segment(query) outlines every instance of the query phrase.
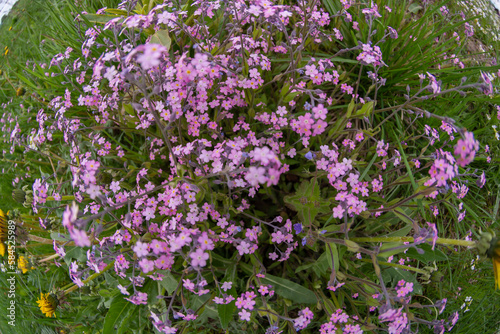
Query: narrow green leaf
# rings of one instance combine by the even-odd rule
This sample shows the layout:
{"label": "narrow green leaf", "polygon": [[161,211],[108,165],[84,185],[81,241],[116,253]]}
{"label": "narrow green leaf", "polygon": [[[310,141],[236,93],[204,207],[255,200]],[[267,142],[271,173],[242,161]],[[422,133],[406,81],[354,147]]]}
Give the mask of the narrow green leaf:
{"label": "narrow green leaf", "polygon": [[372,101],[369,102],[364,104],[360,109],[356,111],[355,115],[358,116],[364,116],[368,117],[372,113],[374,105],[374,102]]}
{"label": "narrow green leaf", "polygon": [[125,10],[110,8],[112,9],[106,9],[105,11],[108,13],[120,16],[127,16],[127,11]]}
{"label": "narrow green leaf", "polygon": [[281,296],[288,299],[298,303],[310,304],[317,303],[317,298],[313,291],[308,289],[303,286],[286,279],[267,274],[265,278],[261,279],[263,283],[267,284],[271,284],[276,293]]}
{"label": "narrow green leaf", "polygon": [[87,20],[92,23],[101,24],[105,24],[111,20],[117,17],[118,16],[110,15],[90,14],[83,14],[82,16]]}
{"label": "narrow green leaf", "polygon": [[[331,269],[339,270],[339,264],[340,266],[339,260],[339,256],[337,246],[335,243],[329,243],[327,249],[325,253],[328,259],[328,262]],[[331,254],[330,252],[331,249]]]}

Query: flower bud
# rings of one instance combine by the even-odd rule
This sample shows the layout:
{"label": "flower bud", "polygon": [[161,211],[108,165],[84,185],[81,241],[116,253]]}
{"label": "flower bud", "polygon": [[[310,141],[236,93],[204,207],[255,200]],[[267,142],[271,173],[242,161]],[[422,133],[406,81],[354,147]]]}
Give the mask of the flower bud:
{"label": "flower bud", "polygon": [[477,242],[476,246],[480,255],[486,255],[488,251],[490,248],[490,242],[494,239],[494,235],[492,233],[488,232],[483,232],[480,234],[480,238]]}
{"label": "flower bud", "polygon": [[26,196],[26,192],[20,189],[14,189],[12,192],[12,196],[15,201],[21,204],[25,202]]}

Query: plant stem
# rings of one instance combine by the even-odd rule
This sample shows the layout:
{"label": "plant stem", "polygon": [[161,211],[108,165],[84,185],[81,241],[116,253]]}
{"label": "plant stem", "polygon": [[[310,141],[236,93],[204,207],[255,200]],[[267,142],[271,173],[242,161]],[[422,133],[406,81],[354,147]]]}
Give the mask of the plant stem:
{"label": "plant stem", "polygon": [[[95,273],[85,280],[82,281],[83,285],[84,284],[88,283],[97,277],[101,275],[106,271],[110,269],[110,268],[114,266],[114,261],[113,261],[107,265],[101,272],[97,273]],[[72,286],[67,289],[64,291],[64,295],[68,294],[74,291],[79,288],[76,284],[72,283]]]}
{"label": "plant stem", "polygon": [[[382,265],[389,266],[402,269],[409,270],[419,273],[423,274],[427,274],[428,272],[425,270],[408,266],[382,261],[378,261],[378,263]],[[360,261],[365,262],[371,263],[373,262],[369,259],[360,259]]]}
{"label": "plant stem", "polygon": [[[356,237],[353,238],[350,238],[351,241],[358,242],[403,242],[414,242],[414,237]],[[444,238],[437,238],[436,244],[447,245],[452,245],[470,247],[476,247],[476,241],[461,240]],[[431,237],[425,241],[432,242]]]}

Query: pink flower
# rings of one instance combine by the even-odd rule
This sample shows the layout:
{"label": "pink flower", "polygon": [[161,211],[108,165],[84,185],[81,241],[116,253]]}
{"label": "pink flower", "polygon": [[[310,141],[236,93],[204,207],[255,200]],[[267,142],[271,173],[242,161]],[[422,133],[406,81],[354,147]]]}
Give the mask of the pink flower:
{"label": "pink flower", "polygon": [[138,50],[142,49],[143,53],[137,57],[137,61],[145,71],[160,64],[161,57],[163,52],[167,50],[165,47],[159,44],[147,44],[142,46],[138,47]]}
{"label": "pink flower", "polygon": [[187,203],[189,203],[194,202],[196,198],[195,197],[195,192],[188,192],[184,195],[184,199],[185,198]]}
{"label": "pink flower", "polygon": [[195,284],[188,279],[183,279],[183,280],[184,285],[183,283],[184,288],[186,288],[188,290],[193,291],[195,286],[193,285]]}
{"label": "pink flower", "polygon": [[199,244],[200,242],[200,248],[203,250],[212,250],[214,249],[214,245],[213,241],[209,238],[207,232],[203,232],[203,233],[197,240]]}
{"label": "pink flower", "polygon": [[155,261],[155,266],[159,269],[170,269],[172,266],[174,262],[172,256],[162,255]]}
{"label": "pink flower", "polygon": [[72,228],[69,230],[71,238],[74,240],[76,246],[83,247],[87,247],[91,246],[91,243],[85,231],[76,229],[77,228]]}
{"label": "pink flower", "polygon": [[261,294],[262,295],[267,295],[265,294],[269,293],[269,291],[268,286],[262,285],[258,288],[260,289],[258,290]]}
{"label": "pink flower", "polygon": [[270,161],[275,161],[275,154],[266,146],[265,146],[261,148],[257,147],[252,152],[250,152],[250,156],[256,160],[257,161],[261,161],[262,165],[266,166],[268,165]]}
{"label": "pink flower", "polygon": [[250,321],[250,317],[251,313],[244,309],[237,314],[240,316],[240,320]]}
{"label": "pink flower", "polygon": [[190,255],[191,259],[192,259],[191,264],[193,267],[202,267],[206,266],[206,261],[209,257],[209,254],[204,252],[201,248],[199,248],[195,250],[197,251],[191,253]]}
{"label": "pink flower", "polygon": [[148,258],[143,258],[140,262],[139,260],[139,264],[141,268],[144,273],[147,273],[153,270],[154,268],[154,262],[150,260],[146,259]]}
{"label": "pink flower", "polygon": [[326,108],[322,105],[324,104],[318,104],[318,105],[312,108],[312,110],[314,114],[314,118],[318,119],[322,119],[322,120],[326,119],[327,112],[328,112]]}
{"label": "pink flower", "polygon": [[263,167],[257,167],[251,166],[248,171],[249,172],[245,175],[245,179],[251,186],[255,186],[254,187],[267,181],[267,179],[265,175],[264,174],[266,173],[266,169]]}
{"label": "pink flower", "polygon": [[116,193],[121,189],[120,184],[120,182],[118,181],[112,181],[110,186],[110,190],[111,190],[115,193]]}
{"label": "pink flower", "polygon": [[162,242],[156,239],[154,239],[151,243],[150,245],[153,252],[156,255],[160,254],[162,251]]}
{"label": "pink flower", "polygon": [[144,257],[148,255],[149,255],[148,247],[149,245],[148,243],[144,243],[140,241],[137,241],[135,245],[132,249],[137,255],[139,257]]}
{"label": "pink flower", "polygon": [[65,211],[64,211],[62,219],[62,223],[64,227],[69,228],[74,221],[76,221],[78,212],[78,207],[75,202],[73,202],[71,208],[69,205],[67,206]]}
{"label": "pink flower", "polygon": [[341,205],[336,206],[338,207],[333,208],[333,217],[341,219],[345,210],[344,210]]}
{"label": "pink flower", "polygon": [[130,294],[127,290],[126,288],[119,284],[118,286],[117,286],[122,294],[126,295],[130,295]]}
{"label": "pink flower", "polygon": [[240,255],[249,254],[253,253],[251,247],[252,249],[252,243],[249,243],[245,241],[243,241],[236,247]]}
{"label": "pink flower", "polygon": [[229,290],[229,288],[230,290],[232,286],[232,282],[224,282],[221,287],[221,289],[223,289],[225,291]]}

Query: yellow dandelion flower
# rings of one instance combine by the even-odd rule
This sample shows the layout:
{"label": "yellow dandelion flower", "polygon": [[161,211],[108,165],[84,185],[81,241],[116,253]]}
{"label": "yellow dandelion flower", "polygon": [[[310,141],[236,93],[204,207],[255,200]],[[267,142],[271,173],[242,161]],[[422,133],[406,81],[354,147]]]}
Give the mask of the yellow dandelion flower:
{"label": "yellow dandelion flower", "polygon": [[6,217],[3,211],[0,208],[0,255],[5,256],[6,247],[4,243],[7,239],[7,235],[8,233]]}
{"label": "yellow dandelion flower", "polygon": [[29,263],[28,262],[25,258],[24,256],[20,256],[18,260],[18,268],[21,269],[22,273],[24,274],[29,270],[28,267]]}
{"label": "yellow dandelion flower", "polygon": [[21,87],[17,89],[16,92],[16,96],[23,96],[25,94],[26,90],[22,87]]}
{"label": "yellow dandelion flower", "polygon": [[37,301],[37,303],[39,307],[42,312],[47,317],[52,317],[53,314],[56,318],[55,311],[58,305],[58,302],[56,298],[53,294],[46,293],[46,294],[41,293],[41,297]]}
{"label": "yellow dandelion flower", "polygon": [[493,238],[490,243],[490,247],[487,253],[488,257],[492,259],[495,283],[495,290],[500,288],[500,238]]}

